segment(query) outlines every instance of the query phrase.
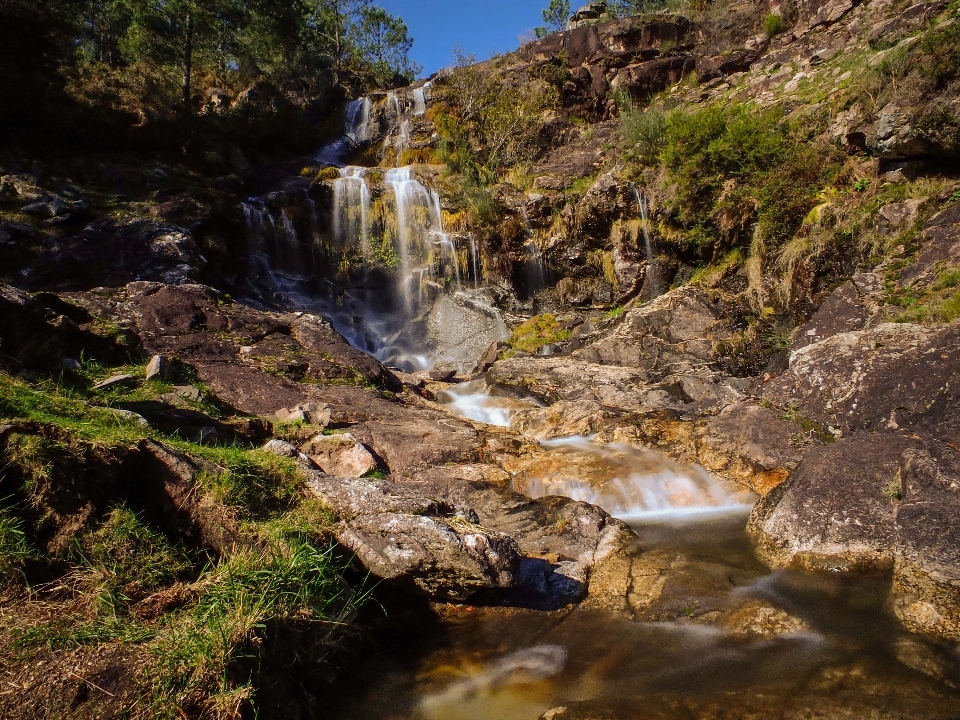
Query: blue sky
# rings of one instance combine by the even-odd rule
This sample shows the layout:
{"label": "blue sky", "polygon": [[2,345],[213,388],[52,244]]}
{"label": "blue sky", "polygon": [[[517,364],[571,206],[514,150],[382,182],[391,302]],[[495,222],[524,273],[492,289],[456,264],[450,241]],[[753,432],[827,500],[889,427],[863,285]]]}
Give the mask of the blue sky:
{"label": "blue sky", "polygon": [[[423,75],[428,76],[440,68],[452,64],[452,50],[458,43],[479,60],[488,59],[492,54],[514,51],[519,45],[519,35],[543,24],[541,12],[550,0],[374,0],[391,14],[403,17],[415,42],[410,57],[423,66]],[[572,2],[577,7],[584,2]]]}

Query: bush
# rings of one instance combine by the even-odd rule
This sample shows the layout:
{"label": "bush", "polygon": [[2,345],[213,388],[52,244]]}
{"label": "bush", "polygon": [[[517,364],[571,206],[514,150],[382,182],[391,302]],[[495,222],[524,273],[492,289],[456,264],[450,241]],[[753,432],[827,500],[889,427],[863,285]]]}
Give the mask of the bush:
{"label": "bush", "polygon": [[768,14],[765,19],[764,26],[767,35],[771,38],[782,33],[785,29],[785,25],[782,16],[778,14]]}
{"label": "bush", "polygon": [[812,146],[798,141],[780,109],[757,110],[743,105],[729,110],[713,106],[692,113],[678,110],[667,115],[661,158],[676,189],[671,220],[680,226],[681,244],[702,254],[709,249],[714,253],[741,244],[749,235],[748,231],[754,224],[768,246],[776,246],[792,236],[817,202],[816,197],[832,167]]}
{"label": "bush", "polygon": [[618,129],[623,149],[628,152],[632,152],[638,159],[648,164],[655,164],[663,147],[666,134],[666,115],[659,109],[649,108],[644,112],[631,103],[626,107],[621,109],[618,124]]}

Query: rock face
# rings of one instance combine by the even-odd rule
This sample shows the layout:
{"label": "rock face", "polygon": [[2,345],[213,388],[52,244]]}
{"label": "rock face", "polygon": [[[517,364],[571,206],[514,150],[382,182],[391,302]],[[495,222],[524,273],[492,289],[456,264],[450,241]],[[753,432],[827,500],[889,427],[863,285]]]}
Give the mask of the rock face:
{"label": "rock face", "polygon": [[828,446],[812,450],[790,478],[757,503],[750,520],[749,527],[765,560],[774,565],[795,565],[827,569],[884,569],[892,566],[895,536],[894,521],[898,510],[890,489],[898,479],[900,455],[914,444],[895,435],[858,433]]}
{"label": "rock face", "polygon": [[960,641],[960,519],[960,453],[953,444],[932,442],[923,448],[913,448],[904,453],[902,475],[902,499],[896,514],[896,533],[894,574],[895,610],[899,618],[912,630]]}
{"label": "rock face", "polygon": [[290,444],[274,440],[265,447],[267,451],[299,459],[309,491],[330,507],[340,521],[335,532],[337,540],[356,555],[358,560],[375,575],[384,579],[405,583],[432,597],[443,600],[463,600],[479,590],[487,588],[507,588],[515,584],[520,561],[520,550],[510,536],[478,526],[476,514],[468,508],[459,508],[433,499],[408,487],[387,481],[371,479],[339,478],[319,472],[306,457]]}
{"label": "rock face", "polygon": [[703,291],[695,287],[689,286],[664,295],[649,303],[629,311],[623,321],[612,334],[588,347],[575,352],[573,356],[601,364],[638,368],[658,377],[689,368],[695,363],[706,363],[713,359],[713,345],[715,341],[728,336],[728,331],[719,321],[719,313]]}
{"label": "rock face", "polygon": [[885,318],[886,312],[879,302],[879,297],[883,289],[883,279],[878,273],[858,273],[828,296],[808,322],[798,328],[791,340],[790,347],[791,352],[841,333],[864,329],[874,324],[882,323]]}
{"label": "rock face", "polygon": [[800,349],[793,354],[789,370],[763,387],[761,393],[763,398],[781,407],[794,406],[802,415],[845,432],[856,430],[894,430],[911,427],[925,427],[956,442],[960,426],[953,411],[960,386],[960,321],[937,327],[888,323],[868,330],[842,333]]}

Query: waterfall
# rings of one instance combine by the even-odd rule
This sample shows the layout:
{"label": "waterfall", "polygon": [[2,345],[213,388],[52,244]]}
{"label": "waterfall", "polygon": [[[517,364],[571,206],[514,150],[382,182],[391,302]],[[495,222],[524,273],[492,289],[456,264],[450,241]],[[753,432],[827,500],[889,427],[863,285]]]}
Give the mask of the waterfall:
{"label": "waterfall", "polygon": [[648,287],[648,295],[651,300],[661,294],[657,277],[653,245],[649,228],[649,211],[648,202],[645,194],[640,191],[635,184],[630,183],[640,211],[647,263],[646,274],[646,283]]}
{"label": "waterfall", "polygon": [[359,240],[362,253],[367,256],[370,250],[369,237],[369,221],[371,198],[365,177],[367,168],[349,166],[340,169],[340,176],[333,184],[333,233],[335,241],[342,247],[349,247]]}
{"label": "waterfall", "polygon": [[524,222],[527,241],[524,247],[527,257],[527,278],[529,285],[529,292],[531,296],[537,291],[545,288],[547,284],[545,263],[541,253],[535,241],[526,205],[520,205],[520,212]]}
{"label": "waterfall", "polygon": [[477,248],[474,236],[471,232],[469,237],[471,256],[471,262],[473,271],[474,285],[474,289],[479,289],[480,275]]}
{"label": "waterfall", "polygon": [[369,98],[365,97],[353,101],[348,105],[345,135],[352,141],[354,145],[360,145],[370,139],[370,113],[372,104]]}
{"label": "waterfall", "polygon": [[399,118],[401,114],[400,102],[395,92],[392,91],[387,93],[386,106],[388,110],[392,109],[395,118]]}
{"label": "waterfall", "polygon": [[411,138],[411,124],[409,120],[403,120],[400,125],[397,137],[394,145],[396,149],[397,157],[397,163],[402,162],[402,155],[405,148]]}
{"label": "waterfall", "polygon": [[[395,198],[396,212],[396,228],[397,242],[401,265],[401,292],[407,313],[412,312],[412,300],[410,291],[411,267],[411,247],[415,240],[419,241],[420,229],[415,207],[430,207],[430,199],[425,187],[411,177],[411,167],[389,169],[385,175],[385,182],[391,186]],[[420,249],[416,246],[415,251]]]}
{"label": "waterfall", "polygon": [[424,87],[414,89],[413,94],[413,116],[421,116],[425,114],[426,110],[426,103]]}

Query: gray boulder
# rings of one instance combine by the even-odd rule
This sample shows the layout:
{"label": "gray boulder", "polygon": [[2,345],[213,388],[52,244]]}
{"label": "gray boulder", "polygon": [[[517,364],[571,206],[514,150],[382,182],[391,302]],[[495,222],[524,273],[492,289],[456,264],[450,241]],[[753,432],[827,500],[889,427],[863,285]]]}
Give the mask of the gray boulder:
{"label": "gray boulder", "polygon": [[510,536],[479,526],[475,512],[467,508],[458,508],[403,485],[383,480],[338,478],[320,472],[307,457],[288,443],[274,439],[265,445],[265,450],[297,459],[304,474],[308,491],[329,506],[339,520],[334,533],[340,543],[355,554],[357,559],[376,577],[411,585],[426,595],[441,600],[464,600],[479,590],[489,588],[510,588],[516,581],[520,563],[520,550]]}
{"label": "gray boulder", "polygon": [[890,495],[898,477],[901,453],[917,444],[913,441],[895,435],[859,433],[828,446],[811,450],[791,477],[758,502],[747,526],[760,554],[770,564],[776,566],[796,565],[819,569],[841,570],[856,569],[884,569],[892,566],[895,532],[896,502]]}

